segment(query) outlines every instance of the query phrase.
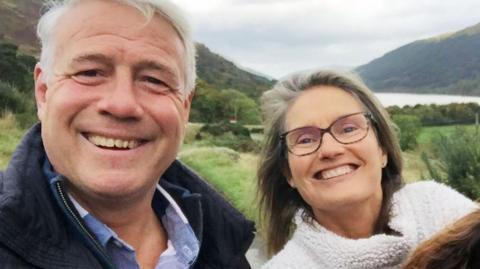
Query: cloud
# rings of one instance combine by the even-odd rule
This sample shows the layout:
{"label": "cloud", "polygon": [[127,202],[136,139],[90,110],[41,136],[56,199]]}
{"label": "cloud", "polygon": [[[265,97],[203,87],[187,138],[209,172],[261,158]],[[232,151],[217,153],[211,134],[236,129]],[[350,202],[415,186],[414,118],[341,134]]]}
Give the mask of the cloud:
{"label": "cloud", "polygon": [[406,43],[444,33],[459,30],[480,22],[480,17],[475,10],[480,10],[480,1],[474,0],[441,1],[435,0],[336,0],[208,0],[202,1],[174,0],[190,13],[196,40],[205,44],[214,51],[242,65],[272,76],[278,77],[293,71],[324,66],[355,66],[366,63]]}

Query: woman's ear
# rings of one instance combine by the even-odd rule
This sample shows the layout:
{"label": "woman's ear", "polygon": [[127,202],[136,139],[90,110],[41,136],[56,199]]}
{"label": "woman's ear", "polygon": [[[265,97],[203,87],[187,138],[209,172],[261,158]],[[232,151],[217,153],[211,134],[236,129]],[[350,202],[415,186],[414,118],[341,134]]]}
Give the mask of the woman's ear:
{"label": "woman's ear", "polygon": [[286,178],[287,182],[292,188],[296,188],[295,185],[294,181],[291,175],[290,170],[287,165],[287,167],[284,168],[282,172],[283,176]]}
{"label": "woman's ear", "polygon": [[381,160],[382,168],[385,168],[388,163],[388,156],[386,152],[384,152],[386,151],[382,149],[382,153]]}
{"label": "woman's ear", "polygon": [[296,188],[295,183],[293,179],[293,177],[292,179],[291,177],[287,179],[288,184],[294,189]]}

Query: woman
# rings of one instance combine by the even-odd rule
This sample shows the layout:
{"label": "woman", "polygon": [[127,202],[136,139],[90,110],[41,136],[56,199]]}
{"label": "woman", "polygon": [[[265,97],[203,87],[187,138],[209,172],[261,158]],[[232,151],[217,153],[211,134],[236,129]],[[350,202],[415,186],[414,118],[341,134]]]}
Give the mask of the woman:
{"label": "woman", "polygon": [[419,182],[403,187],[401,152],[387,112],[363,83],[349,75],[326,71],[316,71],[293,75],[277,83],[272,90],[265,92],[262,99],[266,122],[266,140],[258,171],[261,214],[265,227],[268,252],[275,255],[263,268],[281,269],[286,268],[399,268],[411,249],[450,222],[472,211],[476,206],[472,201],[448,187],[434,182]]}
{"label": "woman", "polygon": [[480,268],[480,210],[476,210],[451,225],[446,227],[432,238],[424,242],[418,246],[408,260],[403,269],[476,269]]}

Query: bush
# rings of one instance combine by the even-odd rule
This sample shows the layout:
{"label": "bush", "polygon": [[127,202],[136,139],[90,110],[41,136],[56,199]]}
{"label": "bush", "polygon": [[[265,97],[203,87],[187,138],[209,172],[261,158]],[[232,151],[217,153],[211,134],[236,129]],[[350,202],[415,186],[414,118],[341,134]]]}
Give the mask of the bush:
{"label": "bush", "polygon": [[196,135],[197,140],[202,139],[204,144],[222,147],[227,147],[237,151],[244,152],[256,152],[259,148],[258,142],[254,141],[250,136],[250,131],[245,127],[239,124],[227,122],[222,122],[218,124],[210,124],[204,125]]}
{"label": "bush", "polygon": [[414,149],[418,144],[417,139],[419,134],[421,130],[421,123],[420,119],[416,116],[412,115],[394,115],[393,120],[400,130],[400,145],[403,151]]}
{"label": "bush", "polygon": [[215,136],[219,136],[229,132],[233,133],[236,136],[243,136],[248,137],[250,136],[250,132],[247,128],[242,125],[235,123],[231,123],[227,121],[223,121],[217,124],[207,124],[203,126],[200,130],[201,133],[208,133]]}
{"label": "bush", "polygon": [[431,177],[441,182],[446,183],[467,196],[472,199],[476,199],[480,198],[480,135],[475,131],[469,131],[468,129],[459,127],[455,131],[453,135],[449,136],[438,134],[433,139],[433,153],[438,160],[437,166],[424,154],[422,157],[427,167]]}
{"label": "bush", "polygon": [[18,112],[26,110],[26,105],[24,101],[24,97],[17,89],[14,85],[0,80],[0,110],[4,112],[11,111],[15,113]]}

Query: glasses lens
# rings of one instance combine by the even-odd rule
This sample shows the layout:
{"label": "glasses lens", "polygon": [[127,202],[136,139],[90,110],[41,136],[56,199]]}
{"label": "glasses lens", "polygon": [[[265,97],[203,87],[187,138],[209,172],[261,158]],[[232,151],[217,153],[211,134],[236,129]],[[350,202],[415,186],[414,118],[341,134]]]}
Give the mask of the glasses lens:
{"label": "glasses lens", "polygon": [[350,116],[338,119],[331,127],[331,132],[338,141],[342,143],[351,143],[356,142],[364,138],[368,130],[368,121],[364,114],[355,114]]}
{"label": "glasses lens", "polygon": [[300,128],[293,131],[289,133],[286,137],[286,143],[288,148],[293,154],[297,155],[301,155],[308,154],[316,150],[320,142],[320,138],[321,132],[318,128],[312,127],[303,127],[305,128]]}

